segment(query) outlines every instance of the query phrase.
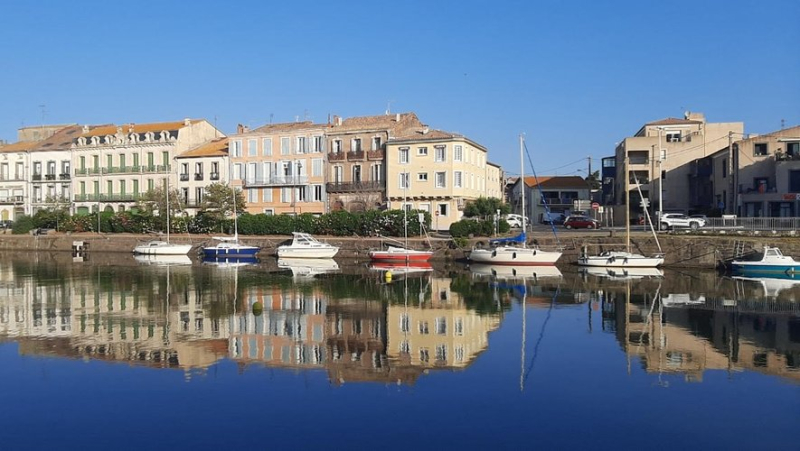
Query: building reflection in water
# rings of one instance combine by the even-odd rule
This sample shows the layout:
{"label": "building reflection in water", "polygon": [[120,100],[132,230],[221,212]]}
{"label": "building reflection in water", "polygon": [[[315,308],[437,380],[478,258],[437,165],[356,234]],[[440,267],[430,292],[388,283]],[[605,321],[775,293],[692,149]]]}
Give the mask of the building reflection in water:
{"label": "building reflection in water", "polygon": [[734,374],[746,370],[777,376],[800,382],[800,307],[794,300],[795,293],[786,292],[787,298],[776,298],[773,291],[759,288],[760,281],[744,283],[736,280],[726,280],[725,286],[717,294],[668,293],[650,288],[632,293],[629,281],[615,287],[606,287],[598,292],[602,306],[604,328],[615,333],[628,357],[640,359],[643,368],[648,372],[660,375],[673,374],[683,375],[686,381],[701,382],[706,370],[721,370]]}

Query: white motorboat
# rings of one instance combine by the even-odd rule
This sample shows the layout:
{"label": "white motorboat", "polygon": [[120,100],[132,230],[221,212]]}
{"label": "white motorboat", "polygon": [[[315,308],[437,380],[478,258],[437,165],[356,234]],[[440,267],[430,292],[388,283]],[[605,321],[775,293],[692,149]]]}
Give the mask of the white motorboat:
{"label": "white motorboat", "polygon": [[319,241],[309,234],[300,232],[293,232],[293,239],[291,244],[286,245],[282,245],[277,248],[277,256],[280,258],[316,258],[321,259],[334,257],[340,248],[330,244]]}
{"label": "white motorboat", "polygon": [[469,267],[470,273],[482,276],[490,276],[499,279],[515,279],[532,278],[536,279],[543,278],[561,278],[563,273],[555,266],[548,265],[538,266],[522,266],[518,267],[507,265],[474,264]]}
{"label": "white motorboat", "polygon": [[796,261],[793,257],[784,255],[779,248],[770,246],[764,246],[763,251],[747,257],[738,259],[732,261],[731,266],[733,271],[741,275],[772,274],[784,274],[792,276],[795,274],[800,274],[800,261]]}
{"label": "white motorboat", "polygon": [[[536,246],[528,247],[525,228],[522,233],[516,237],[492,240],[489,248],[473,248],[469,255],[469,259],[474,262],[496,265],[533,266],[554,265],[562,254],[561,250],[544,250]],[[521,185],[522,225],[527,224],[525,216],[526,211],[525,196],[525,181],[522,161],[524,145],[524,138],[520,136],[520,146],[521,174],[520,179]]]}
{"label": "white motorboat", "polygon": [[604,267],[590,267],[581,268],[581,272],[590,275],[615,280],[629,280],[653,278],[662,278],[664,275],[663,271],[657,268],[639,267],[622,268]]}

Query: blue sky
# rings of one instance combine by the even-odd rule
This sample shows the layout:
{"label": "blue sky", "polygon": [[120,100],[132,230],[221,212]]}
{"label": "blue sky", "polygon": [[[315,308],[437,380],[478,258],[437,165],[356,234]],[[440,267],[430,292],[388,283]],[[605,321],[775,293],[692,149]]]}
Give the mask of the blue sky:
{"label": "blue sky", "polygon": [[201,118],[214,122],[224,133],[234,132],[237,122],[254,126],[305,118],[324,123],[329,115],[360,116],[413,110],[432,128],[462,133],[489,148],[490,158],[511,173],[519,173],[517,136],[524,131],[538,174],[578,174],[592,155],[595,170],[601,157],[613,154],[614,144],[652,120],[681,116],[685,110],[703,112],[710,122],[744,121],[748,133],[764,133],[800,123],[800,2],[792,0],[665,2],[617,1],[404,1],[186,2],[149,0],[133,2],[74,1],[4,2],[0,5],[2,52],[0,64],[0,139],[15,141],[17,127],[41,124],[43,104],[45,123],[135,123]]}

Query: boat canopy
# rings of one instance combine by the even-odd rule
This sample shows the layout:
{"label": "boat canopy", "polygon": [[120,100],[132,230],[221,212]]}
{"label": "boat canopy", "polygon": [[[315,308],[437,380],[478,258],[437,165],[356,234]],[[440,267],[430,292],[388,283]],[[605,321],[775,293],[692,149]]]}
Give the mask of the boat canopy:
{"label": "boat canopy", "polygon": [[523,230],[518,236],[506,238],[496,239],[490,240],[489,243],[493,245],[500,245],[510,243],[526,243],[526,234]]}

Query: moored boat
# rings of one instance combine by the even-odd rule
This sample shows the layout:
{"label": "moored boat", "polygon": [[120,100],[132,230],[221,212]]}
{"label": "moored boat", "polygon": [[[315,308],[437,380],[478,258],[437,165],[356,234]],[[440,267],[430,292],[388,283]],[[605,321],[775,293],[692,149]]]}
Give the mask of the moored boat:
{"label": "moored boat", "polygon": [[254,257],[260,249],[260,247],[248,245],[240,243],[237,236],[233,237],[213,237],[213,239],[219,241],[216,245],[203,247],[203,254],[207,257],[225,257],[229,258],[238,256],[245,257]]}
{"label": "moored boat", "polygon": [[736,273],[746,274],[777,273],[791,274],[800,273],[800,261],[796,261],[793,257],[784,255],[779,248],[770,246],[764,246],[763,251],[744,258],[732,260],[731,264],[732,270]]}
{"label": "moored boat", "polygon": [[156,240],[135,246],[132,253],[139,255],[186,255],[191,250],[192,246],[191,244],[181,244],[171,243],[167,241]]}
{"label": "moored boat", "polygon": [[339,248],[328,243],[321,242],[309,234],[300,232],[293,232],[293,239],[291,244],[286,245],[282,245],[277,248],[277,256],[280,258],[333,258],[338,252]]}
{"label": "moored boat", "polygon": [[403,262],[407,261],[414,262],[427,262],[433,254],[433,251],[427,251],[404,248],[403,247],[391,245],[379,250],[373,250],[369,252],[370,257],[373,261],[380,262]]}

